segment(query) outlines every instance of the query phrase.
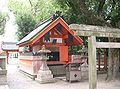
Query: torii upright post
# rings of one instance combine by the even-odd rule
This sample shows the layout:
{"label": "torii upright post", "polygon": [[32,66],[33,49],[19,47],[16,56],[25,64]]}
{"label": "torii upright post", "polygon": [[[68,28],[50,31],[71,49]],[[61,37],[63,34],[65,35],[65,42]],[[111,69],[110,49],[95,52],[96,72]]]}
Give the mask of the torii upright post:
{"label": "torii upright post", "polygon": [[96,40],[95,36],[91,36],[89,37],[88,38],[88,53],[89,67],[89,89],[96,89],[97,85],[97,76],[96,63],[96,45],[95,47]]}
{"label": "torii upright post", "polygon": [[100,49],[98,49],[98,56],[97,54],[98,58],[98,70],[100,70]]}
{"label": "torii upright post", "polygon": [[8,55],[9,55],[7,50],[6,53],[6,61],[8,65]]}

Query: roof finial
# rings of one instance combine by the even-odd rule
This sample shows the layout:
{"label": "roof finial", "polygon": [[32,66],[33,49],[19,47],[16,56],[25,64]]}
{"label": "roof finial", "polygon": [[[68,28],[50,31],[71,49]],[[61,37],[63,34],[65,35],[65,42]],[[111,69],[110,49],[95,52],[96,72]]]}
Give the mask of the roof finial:
{"label": "roof finial", "polygon": [[61,11],[56,11],[54,15],[53,13],[53,20],[54,20],[59,17],[61,16]]}

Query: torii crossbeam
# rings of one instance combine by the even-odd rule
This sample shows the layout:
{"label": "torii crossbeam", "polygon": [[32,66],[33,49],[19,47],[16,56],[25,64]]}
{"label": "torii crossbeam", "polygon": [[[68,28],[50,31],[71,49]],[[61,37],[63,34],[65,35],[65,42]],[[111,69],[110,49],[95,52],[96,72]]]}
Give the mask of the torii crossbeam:
{"label": "torii crossbeam", "polygon": [[120,43],[106,42],[96,42],[96,37],[107,37],[120,38],[120,29],[110,28],[110,27],[94,26],[90,25],[76,24],[73,24],[69,25],[70,29],[74,30],[75,34],[81,36],[88,36],[88,51],[89,67],[89,89],[96,89],[97,87],[97,77],[96,62],[96,48],[120,48]]}

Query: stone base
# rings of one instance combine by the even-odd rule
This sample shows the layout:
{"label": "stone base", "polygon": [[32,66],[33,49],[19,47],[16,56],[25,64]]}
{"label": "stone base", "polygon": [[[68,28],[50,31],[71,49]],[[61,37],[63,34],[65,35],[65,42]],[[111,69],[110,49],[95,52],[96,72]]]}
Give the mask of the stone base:
{"label": "stone base", "polygon": [[7,83],[7,70],[0,70],[0,85],[6,85]]}
{"label": "stone base", "polygon": [[88,80],[89,77],[88,72],[89,74],[88,70],[89,70],[87,65],[85,66],[81,66],[82,78],[84,80]]}
{"label": "stone base", "polygon": [[40,70],[39,69],[38,74],[36,80],[37,81],[40,83],[50,83],[55,82],[55,79],[54,79],[52,74],[50,70],[44,70],[46,71]]}

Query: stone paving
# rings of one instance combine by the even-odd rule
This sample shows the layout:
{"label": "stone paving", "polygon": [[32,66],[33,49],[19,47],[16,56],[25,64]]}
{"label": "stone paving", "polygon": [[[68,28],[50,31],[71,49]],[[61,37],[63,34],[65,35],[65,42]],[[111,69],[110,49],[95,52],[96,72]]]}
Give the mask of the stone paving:
{"label": "stone paving", "polygon": [[[69,83],[65,81],[65,77],[60,77],[56,78],[57,82],[55,83],[41,84],[37,83],[39,82],[34,81],[30,78],[25,75],[19,71],[19,69],[15,66],[17,65],[8,65],[8,85],[10,89],[80,89],[82,83],[83,85],[87,85],[87,86],[84,86],[84,88],[81,88],[82,89],[87,89],[87,87],[89,86],[88,85],[87,82],[83,82]],[[80,86],[77,86],[79,85],[80,83]]]}
{"label": "stone paving", "polygon": [[8,85],[0,85],[0,89],[9,89]]}
{"label": "stone paving", "polygon": [[[84,80],[83,82],[83,80],[79,82],[75,82],[71,83],[65,81],[65,77],[58,77],[56,78],[57,82],[53,83],[43,84],[39,84],[38,82],[34,81],[30,78],[25,75],[19,71],[19,69],[18,65],[8,65],[7,70],[8,68],[8,85],[10,89],[89,89],[88,80]],[[106,76],[102,77],[102,75],[100,75],[99,77],[98,75],[98,80],[97,89],[120,89],[120,82],[119,80],[113,81],[108,83],[104,81],[105,77]],[[8,89],[4,87],[5,88],[1,88],[2,86],[1,87],[0,85],[0,89]]]}

